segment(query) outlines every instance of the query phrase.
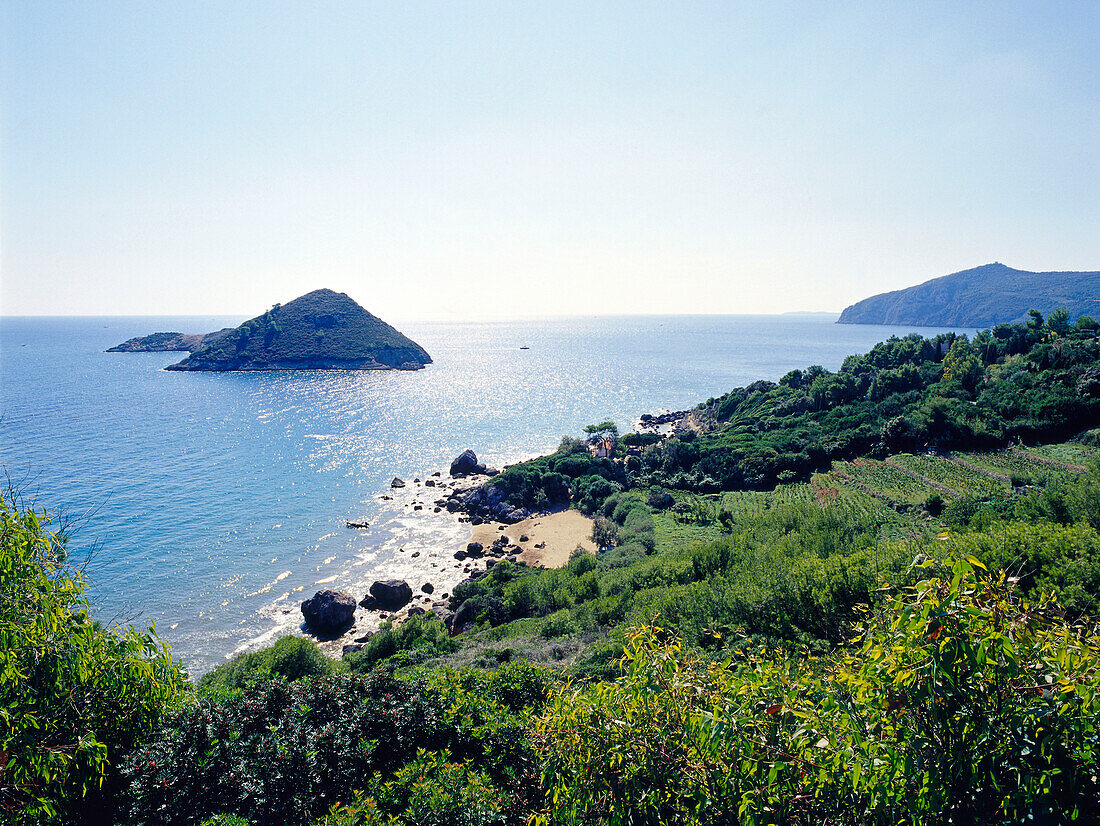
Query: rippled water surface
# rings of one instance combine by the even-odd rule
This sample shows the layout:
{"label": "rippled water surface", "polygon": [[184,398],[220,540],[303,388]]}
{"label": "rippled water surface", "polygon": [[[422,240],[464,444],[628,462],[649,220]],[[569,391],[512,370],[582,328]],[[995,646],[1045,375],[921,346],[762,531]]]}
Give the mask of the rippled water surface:
{"label": "rippled water surface", "polygon": [[[123,618],[147,625],[151,620],[195,674],[299,622],[298,601],[326,583],[358,593],[380,575],[432,581],[445,590],[460,576],[450,556],[468,537],[463,525],[430,510],[412,511],[413,486],[391,501],[382,500],[394,475],[410,480],[441,470],[466,446],[494,466],[547,451],[591,421],[612,417],[624,429],[642,413],[683,408],[759,378],[775,379],[792,368],[818,363],[835,370],[846,355],[910,329],[834,324],[817,316],[560,318],[510,323],[397,325],[429,351],[435,362],[418,372],[178,373],[161,369],[186,354],[106,354],[104,349],[130,337],[161,330],[204,332],[241,321],[233,318],[5,318],[0,321],[0,461],[9,476],[42,507],[80,517],[71,545],[77,558],[94,549],[88,568],[95,611],[102,619]],[[370,531],[347,530],[346,519],[370,520]]]}

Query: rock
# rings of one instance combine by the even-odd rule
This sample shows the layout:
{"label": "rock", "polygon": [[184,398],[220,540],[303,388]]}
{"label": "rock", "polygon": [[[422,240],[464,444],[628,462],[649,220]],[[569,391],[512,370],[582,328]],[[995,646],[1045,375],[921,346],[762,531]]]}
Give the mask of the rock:
{"label": "rock", "polygon": [[513,563],[516,563],[518,558],[517,556],[513,554],[514,555],[509,555],[505,557],[506,561]]}
{"label": "rock", "polygon": [[461,562],[467,559],[467,554],[463,551],[459,551],[454,554],[454,559],[455,559]]}
{"label": "rock", "polygon": [[434,514],[435,513],[439,513],[441,511],[441,507],[437,506],[433,509]]}
{"label": "rock", "polygon": [[360,637],[356,637],[354,641],[360,643],[364,643],[368,641],[373,637],[375,632],[368,631],[361,636]]}
{"label": "rock", "polygon": [[380,607],[379,601],[369,594],[359,601],[359,606],[368,609],[374,609]]}
{"label": "rock", "polygon": [[379,604],[388,609],[394,609],[399,608],[411,601],[413,594],[412,589],[405,580],[380,580],[373,583],[370,587],[370,594]]}
{"label": "rock", "polygon": [[411,558],[417,558],[421,555],[419,551],[416,551],[411,554]]}
{"label": "rock", "polygon": [[415,510],[413,511],[419,511],[423,509],[423,505],[419,504],[415,504],[413,509]]}
{"label": "rock", "polygon": [[525,542],[529,541],[529,538],[527,534],[522,534],[519,538],[519,542]]}
{"label": "rock", "polygon": [[469,542],[466,548],[467,555],[472,556],[480,556],[484,549],[482,544],[478,542]]}
{"label": "rock", "polygon": [[439,471],[437,471],[432,474],[433,477],[439,477],[441,476],[441,472]]}
{"label": "rock", "polygon": [[369,527],[369,523],[365,521],[346,521],[346,527],[350,528],[361,529],[365,529]]}
{"label": "rock", "polygon": [[401,479],[397,477],[393,477],[395,478],[391,481],[391,488],[401,488],[405,487],[405,482]]}
{"label": "rock", "polygon": [[497,563],[497,559],[491,558],[486,560],[486,570],[491,568]]}
{"label": "rock", "polygon": [[428,478],[423,484],[427,487],[434,487],[436,486],[436,482],[432,479]]}
{"label": "rock", "polygon": [[486,467],[478,462],[476,454],[472,450],[467,449],[451,463],[450,470],[450,476],[460,478],[468,475],[477,474],[484,474],[486,471]]}
{"label": "rock", "polygon": [[465,601],[458,608],[451,619],[451,625],[452,633],[460,633],[470,624],[476,619],[476,607],[469,601]]}
{"label": "rock", "polygon": [[307,626],[318,633],[327,634],[341,630],[352,622],[356,606],[356,602],[350,594],[329,589],[325,589],[315,593],[314,597],[305,601],[300,605]]}
{"label": "rock", "polygon": [[428,594],[432,594],[434,591],[434,586],[429,582],[422,585],[421,589],[424,593]]}
{"label": "rock", "polygon": [[408,616],[411,617],[416,616],[420,616],[426,614],[425,609],[419,606],[412,606],[408,611]]}
{"label": "rock", "polygon": [[366,646],[362,643],[351,643],[349,644],[344,644],[342,648],[342,654],[345,655],[358,651],[364,648]]}

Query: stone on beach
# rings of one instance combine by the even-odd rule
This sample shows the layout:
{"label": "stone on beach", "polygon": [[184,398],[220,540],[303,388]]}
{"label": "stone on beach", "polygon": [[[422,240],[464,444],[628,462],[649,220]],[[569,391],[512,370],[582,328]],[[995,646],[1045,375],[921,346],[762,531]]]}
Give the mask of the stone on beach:
{"label": "stone on beach", "polygon": [[352,622],[356,606],[355,600],[350,594],[329,589],[325,589],[315,593],[313,598],[303,601],[301,608],[306,625],[318,633],[327,634],[343,629]]}
{"label": "stone on beach", "polygon": [[386,608],[399,608],[411,601],[413,594],[410,584],[403,580],[380,580],[373,583],[369,589],[370,596],[380,605]]}

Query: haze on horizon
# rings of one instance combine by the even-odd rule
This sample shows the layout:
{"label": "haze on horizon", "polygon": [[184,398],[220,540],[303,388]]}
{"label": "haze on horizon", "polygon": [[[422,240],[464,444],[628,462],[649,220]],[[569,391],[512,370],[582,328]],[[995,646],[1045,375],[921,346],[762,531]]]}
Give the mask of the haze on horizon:
{"label": "haze on horizon", "polygon": [[1027,270],[1100,270],[1100,5],[1092,2],[868,3],[313,3],[246,2],[45,4],[4,0],[0,13],[0,313],[8,315],[250,315],[321,286],[343,291],[386,320],[467,319],[605,313],[769,313],[839,309],[872,294],[997,260]]}

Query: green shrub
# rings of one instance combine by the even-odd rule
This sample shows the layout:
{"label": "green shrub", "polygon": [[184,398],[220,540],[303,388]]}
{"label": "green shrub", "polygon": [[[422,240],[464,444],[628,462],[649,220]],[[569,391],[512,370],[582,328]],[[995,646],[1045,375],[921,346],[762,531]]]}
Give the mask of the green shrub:
{"label": "green shrub", "polygon": [[200,693],[204,696],[218,696],[230,691],[238,690],[251,682],[276,677],[292,681],[300,679],[330,675],[338,670],[339,664],[325,655],[313,640],[288,635],[278,640],[272,645],[260,651],[245,653],[209,672],[201,678],[198,685]]}
{"label": "green shrub", "polygon": [[158,725],[164,712],[188,699],[188,681],[152,628],[143,634],[131,628],[104,628],[90,618],[81,571],[66,564],[62,537],[49,531],[50,520],[0,496],[0,781],[0,810],[20,823],[53,818],[69,823],[96,822],[109,817],[114,789],[113,763]]}
{"label": "green shrub", "polygon": [[391,780],[383,781],[378,774],[373,778],[364,792],[358,792],[350,805],[334,807],[318,826],[505,826],[510,801],[505,793],[493,785],[487,776],[467,763],[452,762],[448,753],[420,751],[415,759],[397,771]]}
{"label": "green shrub", "polygon": [[926,499],[924,503],[925,510],[932,516],[938,516],[943,512],[945,504],[942,496],[938,493],[931,493]]}
{"label": "green shrub", "polygon": [[379,663],[395,657],[403,664],[415,664],[430,658],[450,653],[458,648],[458,642],[452,638],[448,629],[433,613],[410,617],[396,627],[390,622],[384,622],[380,629],[366,644],[364,648],[345,655],[344,662],[352,672],[367,672]]}
{"label": "green shrub", "polygon": [[439,691],[377,672],[368,676],[346,674],[295,682],[274,679],[248,685],[224,702],[205,701],[171,718],[170,725],[132,754],[124,765],[130,819],[145,826],[198,824],[215,813],[236,814],[258,823],[304,826],[325,813],[335,802],[351,799],[352,792],[377,771],[387,776],[414,758],[418,749],[444,746],[448,734],[443,724],[445,709]]}
{"label": "green shrub", "polygon": [[855,650],[824,658],[747,646],[723,663],[691,656],[678,640],[660,629],[643,627],[630,633],[618,681],[560,687],[545,708],[534,731],[548,793],[534,823],[740,823],[744,824],[1094,822],[1100,811],[1095,765],[1100,757],[1100,679],[1096,666],[1100,638],[1093,626],[1071,626],[1060,620],[1056,606],[1019,602],[1003,577],[990,576],[978,560],[956,562],[946,577],[927,580],[896,595],[870,619]]}

